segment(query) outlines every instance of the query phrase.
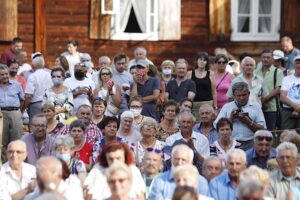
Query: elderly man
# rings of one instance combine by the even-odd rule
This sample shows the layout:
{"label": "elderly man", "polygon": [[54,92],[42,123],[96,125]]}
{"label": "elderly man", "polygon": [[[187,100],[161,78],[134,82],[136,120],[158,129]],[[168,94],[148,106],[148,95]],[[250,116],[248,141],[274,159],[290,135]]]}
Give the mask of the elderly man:
{"label": "elderly man", "polygon": [[282,115],[282,129],[296,129],[300,128],[300,55],[298,55],[293,60],[295,72],[294,75],[290,75],[283,78],[282,82],[281,87],[280,99],[283,104]]}
{"label": "elderly man", "polygon": [[149,150],[148,150],[145,152],[142,163],[142,172],[143,178],[145,182],[147,189],[146,194],[146,198],[148,198],[151,187],[151,184],[153,180],[157,177],[162,169],[163,165],[162,164],[162,153],[160,152],[156,152],[155,149],[151,151]]}
{"label": "elderly man", "polygon": [[[150,196],[149,199],[152,200],[158,200],[171,199],[175,189],[175,184],[173,176],[173,168],[179,166],[187,164],[192,164],[193,160],[193,150],[188,147],[189,146],[183,145],[176,145],[172,150],[171,158],[172,168],[172,169],[165,172],[159,175],[152,183],[152,188],[150,192]],[[207,195],[208,188],[207,183],[207,181],[201,175],[199,178],[198,190],[197,188],[198,193],[202,194],[203,195]]]}
{"label": "elderly man", "polygon": [[150,61],[147,57],[147,52],[146,48],[142,47],[137,47],[136,49],[135,47],[134,54],[134,59],[130,60],[128,64],[128,68],[129,70],[132,66],[136,65],[137,61],[142,60],[146,61],[149,65],[154,65],[152,61]]}
{"label": "elderly man", "polygon": [[3,146],[1,158],[4,163],[6,160],[6,151],[8,144],[12,141],[20,138],[23,132],[22,125],[22,116],[20,110],[20,106],[22,106],[24,98],[23,92],[21,86],[17,82],[9,80],[9,71],[7,66],[0,64],[0,105],[1,111],[3,118],[3,133],[2,140],[3,138],[2,144]]}
{"label": "elderly man", "polygon": [[58,199],[75,200],[83,200],[83,195],[82,188],[79,181],[74,177],[72,184],[68,183],[63,180],[63,168],[61,163],[57,158],[51,157],[46,156],[39,159],[36,166],[37,170],[36,171],[38,187],[31,193],[26,196],[23,200],[33,200],[35,199],[44,193],[54,193]]}
{"label": "elderly man", "polygon": [[19,200],[23,199],[26,195],[34,190],[35,184],[36,171],[35,167],[31,165],[24,162],[27,155],[26,144],[20,140],[16,140],[11,142],[8,146],[7,153],[8,162],[4,164],[1,170],[0,177],[0,181],[3,186],[6,187],[6,190],[13,200],[14,199]]}
{"label": "elderly man", "polygon": [[239,178],[240,174],[246,167],[246,156],[244,151],[240,149],[234,149],[230,151],[229,150],[228,155],[226,161],[226,166],[228,171],[227,171],[216,177],[211,180],[209,184],[209,196],[210,196],[216,200],[221,200],[226,199],[230,200],[232,199],[236,199],[237,193],[237,189],[239,182]]}
{"label": "elderly man", "polygon": [[89,105],[91,105],[90,101],[92,101],[92,97],[93,97],[92,93],[95,88],[95,86],[94,82],[90,79],[86,77],[88,66],[84,63],[78,63],[75,65],[74,72],[74,77],[72,77],[65,79],[64,84],[65,86],[70,88],[72,90],[74,101],[74,110],[73,108],[74,113],[76,113],[79,107],[84,104]]}
{"label": "elderly man", "polygon": [[212,106],[207,104],[203,104],[199,109],[200,123],[195,125],[193,128],[193,131],[200,133],[207,137],[209,141],[209,144],[213,144],[218,138],[218,133],[216,129],[213,124],[213,120],[215,119],[215,114],[214,110]]}
{"label": "elderly man", "polygon": [[293,61],[296,56],[300,55],[300,50],[297,48],[293,46],[293,42],[291,38],[287,36],[285,36],[281,38],[281,46],[285,56],[286,57],[288,58],[287,62],[285,62],[285,68],[289,70],[292,70],[294,68]]}
{"label": "elderly man", "polygon": [[215,156],[211,156],[205,159],[203,164],[202,173],[209,183],[214,177],[215,177],[221,174],[223,170],[222,161],[221,159]]}
{"label": "elderly man", "polygon": [[232,85],[232,90],[234,101],[228,103],[223,106],[217,118],[214,123],[217,124],[218,120],[223,117],[230,118],[233,123],[233,129],[232,133],[233,139],[238,141],[241,145],[240,149],[247,150],[252,147],[254,135],[255,132],[266,127],[264,116],[262,111],[260,105],[255,102],[250,100],[249,97],[250,93],[249,88],[247,83],[243,82],[237,82]]}
{"label": "elderly man", "polygon": [[193,80],[187,79],[187,75],[188,65],[187,61],[184,59],[178,59],[175,64],[175,70],[176,78],[169,81],[166,87],[165,99],[168,100],[168,99],[172,99],[179,103],[182,99],[187,98],[193,100],[195,96],[196,92],[196,86]]}
{"label": "elderly man", "polygon": [[8,65],[9,60],[13,58],[16,58],[16,54],[21,50],[23,46],[23,42],[22,42],[21,38],[16,37],[15,39],[14,37],[11,43],[11,47],[10,48],[5,50],[4,52],[0,57],[0,63],[3,64]]}
{"label": "elderly man", "polygon": [[262,106],[266,122],[267,129],[273,132],[276,128],[277,112],[279,112],[280,111],[276,109],[279,108],[278,101],[277,103],[278,99],[277,99],[280,92],[280,88],[282,80],[284,76],[282,71],[281,69],[277,69],[272,63],[273,63],[273,52],[270,50],[266,49],[261,53],[262,65],[257,66],[256,70],[254,72],[256,75],[263,79],[263,84],[266,86],[267,90],[266,95],[263,99],[262,102]]}
{"label": "elderly man", "polygon": [[263,85],[263,79],[258,76],[254,73],[254,69],[256,68],[256,64],[255,60],[251,57],[246,56],[241,62],[242,73],[234,79],[233,80],[230,87],[227,92],[227,94],[226,94],[228,98],[233,99],[233,93],[232,88],[233,84],[237,83],[238,82],[244,82],[248,84],[249,89],[250,93],[250,97],[249,97],[251,101],[256,101],[260,106],[262,102],[262,99],[267,96],[268,91],[267,87]]}
{"label": "elderly man", "polygon": [[298,160],[299,160],[297,148],[295,145],[289,142],[283,142],[276,148],[277,154],[276,159],[278,163],[279,167],[279,169],[272,172],[271,171],[270,177],[270,181],[268,189],[267,194],[266,196],[271,197],[275,199],[285,199],[286,196],[288,191],[294,186],[299,186],[300,184],[300,171],[299,167],[297,167]]}
{"label": "elderly man", "polygon": [[266,130],[260,130],[255,133],[254,138],[254,143],[253,147],[246,151],[247,160],[247,164],[248,166],[255,165],[263,169],[266,169],[268,160],[276,157],[276,151],[272,146],[273,137],[272,133]]}
{"label": "elderly man", "polygon": [[30,127],[30,128],[32,132],[31,134],[27,134],[22,137],[22,140],[26,143],[28,154],[26,161],[30,164],[35,165],[37,161],[40,157],[45,156],[52,155],[54,144],[54,139],[50,136],[48,135],[46,130],[47,128],[47,119],[45,115],[43,114],[38,114],[33,117]]}
{"label": "elderly man", "polygon": [[[183,142],[189,145],[190,148],[194,151],[196,159],[196,161],[203,163],[204,159],[208,157],[210,153],[209,150],[209,142],[207,138],[202,134],[196,133],[198,132],[193,131],[194,120],[194,116],[190,112],[186,111],[185,112],[181,112],[178,117],[181,130],[179,130],[181,131],[170,136],[166,139],[166,145],[167,147],[171,147],[178,142]],[[165,158],[167,161],[170,157],[169,155],[165,154]]]}
{"label": "elderly man", "polygon": [[28,112],[30,121],[30,123],[33,117],[33,116],[41,112],[42,107],[42,103],[43,97],[45,93],[45,90],[51,87],[52,86],[52,82],[50,73],[45,68],[45,62],[44,58],[42,54],[38,52],[36,52],[32,57],[32,67],[34,71],[29,77],[27,81],[25,92],[25,99],[24,104],[21,110],[23,114],[28,105]]}
{"label": "elderly man", "polygon": [[156,102],[159,96],[160,92],[160,82],[158,78],[154,77],[149,77],[147,74],[149,70],[149,65],[144,60],[140,60],[136,62],[136,73],[134,79],[134,81],[131,93],[134,96],[141,96],[143,101],[143,106],[142,115],[154,118],[154,120],[157,116],[156,109]]}

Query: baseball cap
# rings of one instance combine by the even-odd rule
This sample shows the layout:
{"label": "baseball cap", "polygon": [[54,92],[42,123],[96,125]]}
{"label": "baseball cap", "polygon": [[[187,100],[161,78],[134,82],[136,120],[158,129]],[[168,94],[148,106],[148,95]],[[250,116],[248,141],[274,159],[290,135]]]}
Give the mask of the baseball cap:
{"label": "baseball cap", "polygon": [[298,55],[293,58],[293,64],[296,60],[300,60],[300,55]]}
{"label": "baseball cap", "polygon": [[43,54],[40,52],[36,52],[31,55],[32,60],[36,58],[37,57],[41,57],[39,56],[43,57]]}
{"label": "baseball cap", "polygon": [[280,50],[274,50],[273,53],[273,59],[277,60],[280,59],[286,60],[288,59],[284,56],[284,52]]}

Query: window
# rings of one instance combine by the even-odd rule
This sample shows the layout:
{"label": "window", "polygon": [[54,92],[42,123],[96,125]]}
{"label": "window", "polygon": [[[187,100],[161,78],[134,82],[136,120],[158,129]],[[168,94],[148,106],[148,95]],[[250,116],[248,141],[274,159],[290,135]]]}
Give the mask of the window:
{"label": "window", "polygon": [[101,0],[92,0],[91,10],[90,38],[95,39],[129,40],[180,40],[180,8],[181,0]]}
{"label": "window", "polygon": [[231,0],[231,23],[232,29],[231,40],[234,41],[278,41],[280,37],[279,33],[280,25],[280,10],[281,0]]}

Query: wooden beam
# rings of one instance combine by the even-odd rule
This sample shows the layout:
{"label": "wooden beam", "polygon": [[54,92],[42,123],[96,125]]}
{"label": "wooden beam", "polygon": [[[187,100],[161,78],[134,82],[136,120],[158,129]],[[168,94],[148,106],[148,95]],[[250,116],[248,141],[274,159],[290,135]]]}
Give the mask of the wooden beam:
{"label": "wooden beam", "polygon": [[42,55],[46,55],[46,21],[45,14],[46,16],[45,4],[45,0],[35,0],[35,51],[39,51],[40,52],[44,54]]}
{"label": "wooden beam", "polygon": [[18,26],[18,4],[17,0],[0,0],[0,40],[3,41],[11,41],[15,36],[16,38],[18,34],[17,30]]}

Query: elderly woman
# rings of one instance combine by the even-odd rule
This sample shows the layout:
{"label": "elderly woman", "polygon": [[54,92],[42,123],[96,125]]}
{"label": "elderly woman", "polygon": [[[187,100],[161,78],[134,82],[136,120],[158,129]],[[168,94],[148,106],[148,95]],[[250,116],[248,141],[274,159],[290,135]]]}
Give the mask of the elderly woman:
{"label": "elderly woman", "polygon": [[[189,164],[185,165],[177,166],[173,171],[174,181],[177,187],[178,186],[188,186],[193,188],[196,190],[198,187],[199,179],[199,175],[200,177],[198,170],[195,166],[191,164]],[[204,200],[212,200],[212,198],[199,194],[199,198],[197,199]]]}
{"label": "elderly woman", "polygon": [[135,199],[144,199],[144,194],[146,190],[146,187],[140,172],[135,165],[134,160],[134,156],[132,152],[128,146],[124,143],[116,141],[114,141],[105,145],[103,149],[98,158],[99,163],[95,165],[89,174],[85,182],[85,186],[87,187],[89,195],[94,199],[98,200],[107,198],[112,195],[110,189],[108,188],[106,179],[104,175],[103,175],[107,168],[114,164],[119,162],[124,163],[128,166],[132,174],[134,174],[132,179],[131,188],[129,194],[130,198]]}
{"label": "elderly woman", "polygon": [[133,112],[129,111],[124,111],[126,112],[123,112],[120,118],[120,127],[117,133],[117,136],[123,139],[122,140],[122,141],[129,145],[134,143],[140,140],[141,138],[141,134],[133,128],[133,124],[134,116]]}
{"label": "elderly woman", "polygon": [[134,144],[133,148],[135,156],[136,163],[138,167],[141,167],[142,162],[144,155],[146,151],[151,151],[162,154],[162,150],[164,146],[164,142],[162,142],[156,139],[155,136],[158,129],[158,126],[156,121],[152,118],[147,118],[147,119],[143,121],[141,125],[140,132],[142,136],[142,139]]}
{"label": "elderly woman", "polygon": [[99,81],[98,86],[94,91],[94,99],[95,97],[99,97],[101,98],[107,102],[107,106],[105,111],[105,115],[108,116],[117,116],[119,113],[119,107],[121,100],[121,91],[119,86],[114,84],[114,82],[112,79],[112,72],[111,68],[107,67],[102,67],[99,71]]}
{"label": "elderly woman", "polygon": [[141,125],[143,121],[151,117],[145,116],[141,114],[143,108],[143,104],[142,97],[140,96],[135,96],[131,98],[129,104],[129,108],[130,110],[133,114],[134,115],[133,126],[134,129],[139,132],[140,130]]}
{"label": "elderly woman", "polygon": [[240,145],[241,144],[231,138],[232,134],[233,126],[231,120],[227,118],[220,118],[220,119],[217,124],[217,131],[219,135],[217,140],[212,144],[210,146],[210,154],[218,157],[222,160],[223,164],[224,165],[225,165],[225,161],[227,156],[227,152],[235,148],[238,148]]}
{"label": "elderly woman", "polygon": [[164,82],[166,86],[168,82],[173,78],[172,76],[174,72],[175,64],[173,61],[169,60],[164,60],[161,65],[161,80],[164,81]]}
{"label": "elderly woman", "polygon": [[71,89],[63,85],[65,74],[63,69],[59,67],[57,68],[53,68],[51,72],[51,76],[53,84],[53,86],[45,91],[45,93],[43,99],[43,104],[51,102],[55,107],[55,112],[57,120],[63,123],[66,120],[70,117],[73,109],[73,95]]}
{"label": "elderly woman", "polygon": [[70,131],[70,135],[74,140],[74,145],[75,143],[73,157],[77,159],[79,159],[83,161],[88,171],[92,168],[92,161],[93,145],[89,143],[85,142],[84,135],[85,130],[86,128],[85,124],[83,122],[79,120],[76,120],[72,122],[69,129]]}
{"label": "elderly woman", "polygon": [[73,158],[72,154],[73,156],[75,146],[73,138],[69,136],[61,135],[55,139],[54,147],[55,157],[64,161],[67,165],[70,173],[73,174],[77,175],[78,177],[81,181],[83,185],[83,183],[87,175],[86,169],[84,163],[80,160],[76,158]]}
{"label": "elderly woman", "polygon": [[101,123],[105,116],[104,113],[106,109],[107,104],[106,101],[99,97],[97,97],[93,100],[92,105],[92,116],[91,121],[99,127],[101,126]]}
{"label": "elderly woman", "polygon": [[173,100],[170,100],[164,103],[162,111],[163,111],[163,118],[160,124],[159,123],[159,128],[157,136],[156,136],[158,140],[165,141],[167,137],[168,137],[179,131],[180,131],[177,121],[176,121],[179,110],[178,104]]}
{"label": "elderly woman", "polygon": [[56,137],[56,136],[59,131],[64,125],[64,124],[58,121],[55,116],[55,108],[53,104],[51,103],[45,103],[42,108],[42,111],[45,115],[47,119],[47,133],[51,136]]}

